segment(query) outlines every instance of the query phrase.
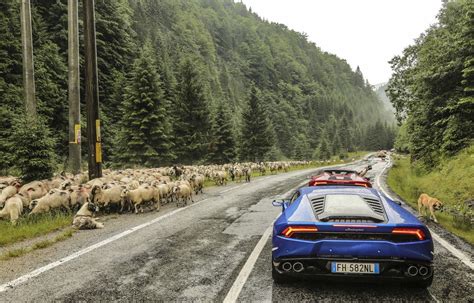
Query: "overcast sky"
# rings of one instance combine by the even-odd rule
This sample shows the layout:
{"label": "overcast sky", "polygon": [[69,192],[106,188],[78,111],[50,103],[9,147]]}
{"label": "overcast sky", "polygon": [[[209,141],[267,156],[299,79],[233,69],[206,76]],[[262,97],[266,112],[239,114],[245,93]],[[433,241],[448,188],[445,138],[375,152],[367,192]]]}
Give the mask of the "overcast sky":
{"label": "overcast sky", "polygon": [[436,23],[436,16],[442,4],[441,0],[241,0],[262,18],[287,25],[291,29],[308,34],[309,40],[313,41],[324,51],[333,53],[346,60],[354,69],[359,65],[364,75],[372,85],[388,81],[391,75],[391,70],[388,62],[393,56],[398,54],[432,24]]}

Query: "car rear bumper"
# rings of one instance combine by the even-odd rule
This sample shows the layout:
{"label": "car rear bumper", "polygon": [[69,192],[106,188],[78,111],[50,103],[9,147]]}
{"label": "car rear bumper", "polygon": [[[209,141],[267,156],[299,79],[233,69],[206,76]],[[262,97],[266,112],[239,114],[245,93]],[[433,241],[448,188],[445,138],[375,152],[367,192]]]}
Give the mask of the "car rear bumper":
{"label": "car rear bumper", "polygon": [[[433,274],[433,267],[431,262],[412,260],[378,259],[360,258],[333,258],[315,257],[311,258],[305,257],[293,257],[289,258],[273,259],[272,264],[275,271],[279,274],[290,277],[307,278],[314,277],[312,278],[324,277],[325,279],[338,280],[370,281],[385,280],[412,282],[417,282],[430,279]],[[379,263],[380,273],[378,274],[331,273],[331,262]],[[291,264],[291,269],[288,270],[288,263]],[[408,269],[413,266],[416,267],[416,275],[414,268]],[[419,270],[423,268],[422,273]]]}
{"label": "car rear bumper", "polygon": [[274,260],[283,258],[306,257],[319,257],[336,258],[340,257],[385,259],[390,260],[394,259],[401,260],[413,260],[431,263],[433,259],[433,243],[431,239],[421,241],[398,243],[386,241],[350,240],[329,240],[309,241],[278,236],[274,235],[272,240],[273,248],[272,257]]}

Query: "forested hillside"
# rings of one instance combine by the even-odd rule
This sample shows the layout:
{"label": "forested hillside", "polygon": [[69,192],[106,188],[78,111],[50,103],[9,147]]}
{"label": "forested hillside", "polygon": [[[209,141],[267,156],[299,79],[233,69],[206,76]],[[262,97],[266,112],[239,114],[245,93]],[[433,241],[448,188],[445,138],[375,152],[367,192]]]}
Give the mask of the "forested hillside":
{"label": "forested hillside", "polygon": [[[321,50],[303,34],[290,30],[283,25],[264,21],[242,4],[227,0],[96,0],[100,100],[105,164],[153,166],[176,163],[226,162],[235,160],[320,159],[354,150],[391,148],[394,129],[384,121],[384,108],[359,69],[354,72],[344,60]],[[54,145],[57,163],[65,163],[67,155],[67,0],[32,0],[34,53],[38,107],[50,142],[44,146]],[[22,78],[19,0],[5,0],[0,2],[0,97],[2,104],[0,112],[0,169],[7,170],[15,165],[18,137],[25,125],[18,122],[23,115]],[[87,140],[83,124],[83,142]]]}
{"label": "forested hillside", "polygon": [[388,83],[384,83],[376,87],[375,91],[377,95],[382,102],[385,108],[386,112],[386,116],[389,121],[391,121],[395,122],[395,110],[389,98],[386,93],[386,90],[388,86]]}
{"label": "forested hillside", "polygon": [[397,140],[397,148],[411,153],[412,160],[429,169],[434,168],[444,158],[450,158],[464,148],[470,145],[474,136],[474,2],[469,0],[458,0],[445,3],[438,17],[438,23],[430,28],[417,39],[414,44],[406,48],[402,55],[394,57],[391,62],[394,73],[389,83],[387,92],[397,112],[397,118],[404,124],[401,128]]}

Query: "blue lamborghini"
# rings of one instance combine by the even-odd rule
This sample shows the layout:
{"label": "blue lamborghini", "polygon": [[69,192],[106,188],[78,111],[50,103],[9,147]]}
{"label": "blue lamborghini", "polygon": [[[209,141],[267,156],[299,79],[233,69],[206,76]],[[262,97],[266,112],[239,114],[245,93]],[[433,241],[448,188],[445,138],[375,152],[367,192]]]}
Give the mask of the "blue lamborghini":
{"label": "blue lamborghini", "polygon": [[351,279],[358,281],[365,280],[389,280],[405,282],[422,287],[430,286],[433,279],[433,242],[428,228],[398,203],[391,200],[372,188],[357,186],[312,186],[298,189],[290,199],[278,200],[273,201],[273,205],[282,207],[282,213],[274,223],[272,242],[272,275],[275,282],[279,283],[298,278]]}

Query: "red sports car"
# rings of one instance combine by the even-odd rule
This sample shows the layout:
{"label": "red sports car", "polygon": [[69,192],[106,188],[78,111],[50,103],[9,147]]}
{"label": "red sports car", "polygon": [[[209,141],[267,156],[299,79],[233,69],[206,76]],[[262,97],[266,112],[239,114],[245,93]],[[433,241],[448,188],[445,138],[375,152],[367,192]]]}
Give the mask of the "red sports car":
{"label": "red sports car", "polygon": [[[351,170],[343,169],[328,169],[323,171],[319,174],[315,176],[312,176],[308,186],[320,186],[343,185],[360,186],[368,188],[371,188],[372,186],[370,179],[361,176],[359,172]],[[365,171],[372,169],[370,166],[364,170]]]}

